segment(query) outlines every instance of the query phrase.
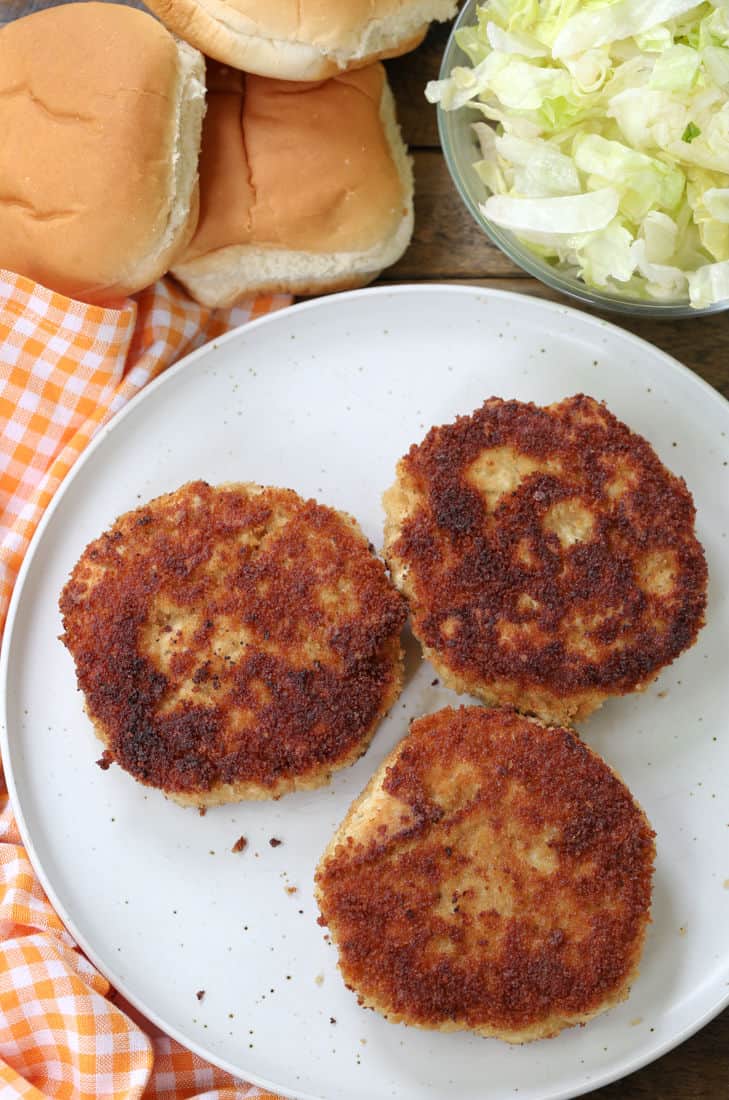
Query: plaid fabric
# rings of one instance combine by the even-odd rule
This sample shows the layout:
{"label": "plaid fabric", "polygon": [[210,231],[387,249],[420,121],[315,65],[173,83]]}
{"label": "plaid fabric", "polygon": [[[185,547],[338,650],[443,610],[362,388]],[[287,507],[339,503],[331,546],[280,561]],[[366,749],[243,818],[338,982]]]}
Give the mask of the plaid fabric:
{"label": "plaid fabric", "polygon": [[[53,293],[24,278],[0,270],[0,635],[19,565],[40,517],[67,472],[101,426],[149,381],[177,359],[234,326],[289,303],[287,296],[263,297],[230,310],[213,312],[195,304],[170,280],[163,281],[115,310],[86,305]],[[128,1100],[142,1096],[170,1100],[199,1096],[212,1100],[270,1096],[207,1064],[131,1012],[79,950],[45,897],[21,843],[0,771],[0,1097],[4,1100],[36,1099],[83,1100],[101,1097]]]}
{"label": "plaid fabric", "polygon": [[172,281],[164,280],[116,310],[82,304],[45,289],[27,279],[0,270],[0,568],[0,631],[4,622],[12,586],[27,545],[41,515],[66,473],[100,427],[150,380],[175,361],[230,328],[288,303],[286,296],[264,296],[230,310],[212,311],[193,303]]}

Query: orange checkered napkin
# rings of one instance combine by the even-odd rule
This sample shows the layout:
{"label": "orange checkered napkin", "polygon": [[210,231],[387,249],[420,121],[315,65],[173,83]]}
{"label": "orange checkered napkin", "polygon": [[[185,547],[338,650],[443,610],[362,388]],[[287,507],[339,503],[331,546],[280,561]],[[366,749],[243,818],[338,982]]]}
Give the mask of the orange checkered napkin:
{"label": "orange checkered napkin", "polygon": [[[172,281],[165,280],[115,309],[85,305],[52,292],[22,277],[0,270],[0,634],[18,569],[37,522],[64,476],[100,427],[151,379],[177,359],[230,328],[290,302],[285,296],[259,298],[230,310],[213,312],[191,302]],[[4,1100],[94,1100],[98,1098],[176,1100],[196,1096],[217,1100],[270,1096],[207,1064],[134,1014],[79,951],[45,897],[20,841],[0,770],[0,1097]]]}

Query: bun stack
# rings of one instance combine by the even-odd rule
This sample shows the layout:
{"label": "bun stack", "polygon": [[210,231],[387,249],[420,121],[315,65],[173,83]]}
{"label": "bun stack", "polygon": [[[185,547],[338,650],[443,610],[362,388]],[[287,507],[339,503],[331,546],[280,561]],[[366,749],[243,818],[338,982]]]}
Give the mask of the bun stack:
{"label": "bun stack", "polygon": [[[413,178],[385,72],[372,58],[401,54],[419,43],[430,20],[454,14],[454,0],[392,0],[263,4],[156,1],[151,5],[177,36],[149,14],[114,3],[71,3],[32,14],[0,28],[0,265],[64,294],[92,303],[111,304],[148,286],[171,269],[195,300],[212,307],[227,306],[248,293],[273,290],[305,295],[363,286],[403,255],[413,228]],[[207,118],[205,60],[196,45],[224,64],[208,61]]]}

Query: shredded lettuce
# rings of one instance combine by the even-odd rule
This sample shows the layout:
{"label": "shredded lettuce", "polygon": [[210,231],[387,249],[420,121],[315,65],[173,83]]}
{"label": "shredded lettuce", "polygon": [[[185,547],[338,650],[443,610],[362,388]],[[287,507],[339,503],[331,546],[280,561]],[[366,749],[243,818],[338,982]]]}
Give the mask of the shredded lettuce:
{"label": "shredded lettuce", "polygon": [[517,198],[504,194],[490,196],[481,208],[485,216],[501,226],[512,230],[525,237],[534,236],[541,243],[568,238],[605,229],[617,213],[618,195],[613,188],[605,188],[599,191],[572,196],[549,197],[541,199]]}
{"label": "shredded lettuce", "polygon": [[729,298],[729,0],[487,0],[477,8],[476,24],[457,31],[457,41],[471,63],[454,69],[447,79],[428,84],[426,97],[446,110],[467,109],[483,119],[474,126],[474,166],[489,194],[480,208],[485,219],[511,232],[554,265],[598,288],[646,299],[687,302],[699,309]]}

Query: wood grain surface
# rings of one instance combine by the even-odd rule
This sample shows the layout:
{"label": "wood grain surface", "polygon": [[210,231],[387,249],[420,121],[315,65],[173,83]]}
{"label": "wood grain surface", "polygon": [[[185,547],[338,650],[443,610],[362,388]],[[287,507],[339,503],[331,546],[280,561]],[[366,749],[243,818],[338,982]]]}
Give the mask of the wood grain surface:
{"label": "wood grain surface", "polygon": [[[412,244],[398,264],[385,273],[379,282],[464,282],[546,297],[594,312],[523,274],[482,232],[465,209],[451,181],[439,146],[435,110],[423,99],[424,84],[437,75],[449,28],[434,27],[419,50],[386,65],[396,99],[401,129],[414,157],[416,181],[416,221]],[[685,1043],[651,1065],[614,1084],[589,1093],[591,1100],[729,1100],[729,1008]],[[607,319],[626,328],[673,355],[729,398],[729,312],[706,317],[676,321],[624,318],[614,314],[601,314]]]}

